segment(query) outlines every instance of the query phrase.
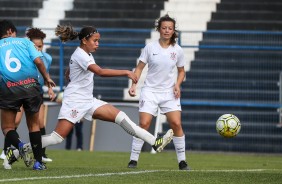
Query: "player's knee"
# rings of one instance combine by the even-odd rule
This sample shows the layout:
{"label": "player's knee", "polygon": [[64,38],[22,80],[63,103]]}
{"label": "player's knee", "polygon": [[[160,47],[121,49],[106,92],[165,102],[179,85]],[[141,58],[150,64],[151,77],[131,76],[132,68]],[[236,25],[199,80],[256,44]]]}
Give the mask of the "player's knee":
{"label": "player's knee", "polygon": [[150,125],[150,123],[146,122],[139,122],[139,126],[144,129],[147,130],[149,129]]}
{"label": "player's knee", "polygon": [[173,121],[169,122],[169,124],[172,129],[182,129],[182,127],[181,122],[177,121]]}
{"label": "player's knee", "polygon": [[2,127],[2,131],[5,136],[6,136],[9,131],[15,131],[15,128],[7,127]]}

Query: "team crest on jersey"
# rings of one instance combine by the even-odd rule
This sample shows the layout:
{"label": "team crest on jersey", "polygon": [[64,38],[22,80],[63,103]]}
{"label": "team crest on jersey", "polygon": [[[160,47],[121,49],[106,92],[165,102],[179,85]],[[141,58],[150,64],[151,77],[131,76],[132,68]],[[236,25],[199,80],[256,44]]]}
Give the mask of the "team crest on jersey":
{"label": "team crest on jersey", "polygon": [[170,58],[173,60],[176,60],[176,53],[175,52],[171,52],[173,53],[169,53],[171,54]]}
{"label": "team crest on jersey", "polygon": [[143,100],[141,100],[139,104],[140,108],[144,106],[145,101]]}
{"label": "team crest on jersey", "polygon": [[70,115],[72,118],[76,118],[78,113],[78,111],[76,110],[72,110],[71,114]]}

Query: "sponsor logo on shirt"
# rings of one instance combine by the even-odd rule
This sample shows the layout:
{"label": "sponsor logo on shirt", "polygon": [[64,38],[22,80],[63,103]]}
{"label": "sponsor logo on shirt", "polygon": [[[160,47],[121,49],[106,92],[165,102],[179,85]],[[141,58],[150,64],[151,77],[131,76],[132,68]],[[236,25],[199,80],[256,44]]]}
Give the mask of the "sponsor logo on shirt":
{"label": "sponsor logo on shirt", "polygon": [[12,82],[8,81],[6,84],[8,88],[19,86],[23,86],[25,88],[29,88],[35,86],[36,86],[36,80],[32,78],[28,78],[24,80],[20,80],[16,82]]}

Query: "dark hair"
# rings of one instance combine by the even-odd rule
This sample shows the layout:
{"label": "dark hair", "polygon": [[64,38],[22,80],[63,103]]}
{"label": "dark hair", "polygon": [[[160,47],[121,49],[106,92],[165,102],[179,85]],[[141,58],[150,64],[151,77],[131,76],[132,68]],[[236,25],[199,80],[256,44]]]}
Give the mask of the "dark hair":
{"label": "dark hair", "polygon": [[17,32],[17,30],[15,26],[11,21],[5,20],[1,20],[0,23],[0,39],[7,34],[7,31],[10,30],[13,32]]}
{"label": "dark hair", "polygon": [[55,30],[56,37],[57,36],[59,36],[62,42],[65,42],[71,40],[75,40],[78,36],[79,40],[82,40],[84,38],[88,39],[90,36],[96,33],[98,33],[97,29],[91,26],[87,26],[82,28],[79,32],[74,31],[73,27],[70,25],[66,25],[62,26],[58,25]]}
{"label": "dark hair", "polygon": [[46,35],[41,29],[37,28],[29,28],[28,30],[27,28],[26,35],[30,40],[36,39],[40,39],[44,40],[46,37]]}
{"label": "dark hair", "polygon": [[176,20],[172,18],[167,14],[159,18],[156,22],[155,29],[158,31],[160,31],[161,25],[162,22],[167,21],[173,22],[174,26],[174,32],[170,40],[170,44],[174,45],[176,42],[177,37],[178,39],[178,30],[176,30]]}

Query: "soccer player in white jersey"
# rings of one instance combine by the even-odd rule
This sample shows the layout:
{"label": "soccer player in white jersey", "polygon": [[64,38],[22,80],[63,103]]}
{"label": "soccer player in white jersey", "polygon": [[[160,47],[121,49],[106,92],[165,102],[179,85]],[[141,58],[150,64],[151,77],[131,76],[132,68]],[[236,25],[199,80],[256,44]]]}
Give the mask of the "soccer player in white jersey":
{"label": "soccer player in white jersey", "polygon": [[42,147],[61,143],[67,136],[74,126],[80,119],[84,118],[91,121],[93,118],[116,123],[122,127],[128,134],[135,136],[147,142],[158,152],[162,151],[165,146],[172,140],[173,132],[171,129],[163,136],[155,137],[144,129],[139,127],[133,122],[129,118],[126,114],[107,102],[97,99],[93,95],[94,82],[93,78],[95,74],[102,77],[127,76],[135,83],[137,82],[137,77],[132,71],[126,70],[103,69],[97,65],[91,52],[95,52],[99,46],[100,35],[96,28],[90,26],[84,27],[79,32],[75,32],[71,26],[62,26],[58,25],[55,31],[56,35],[60,37],[63,42],[79,38],[80,42],[80,46],[76,48],[76,49],[72,55],[69,64],[69,83],[65,89],[61,108],[58,117],[58,122],[54,131],[48,135],[42,136]]}
{"label": "soccer player in white jersey", "polygon": [[[176,21],[167,14],[159,19],[156,25],[156,30],[159,32],[160,36],[159,40],[147,44],[143,50],[139,58],[139,62],[135,70],[135,73],[139,79],[145,66],[148,65],[148,71],[143,88],[142,86],[139,102],[139,125],[143,128],[147,130],[149,129],[153,116],[157,116],[158,108],[160,108],[162,114],[166,115],[168,122],[174,133],[173,140],[177,156],[179,168],[181,170],[189,170],[186,160],[185,149],[185,137],[181,123],[181,110],[180,99],[181,91],[180,87],[185,77],[185,72],[184,68],[185,62],[183,50],[176,42],[177,35],[177,31],[175,28]],[[128,164],[128,168],[136,168],[139,157],[144,141],[136,137],[133,137],[132,147],[130,161]],[[130,96],[136,96],[136,88],[137,84],[133,83],[129,91]],[[177,67],[177,78],[176,76],[175,67]]]}

